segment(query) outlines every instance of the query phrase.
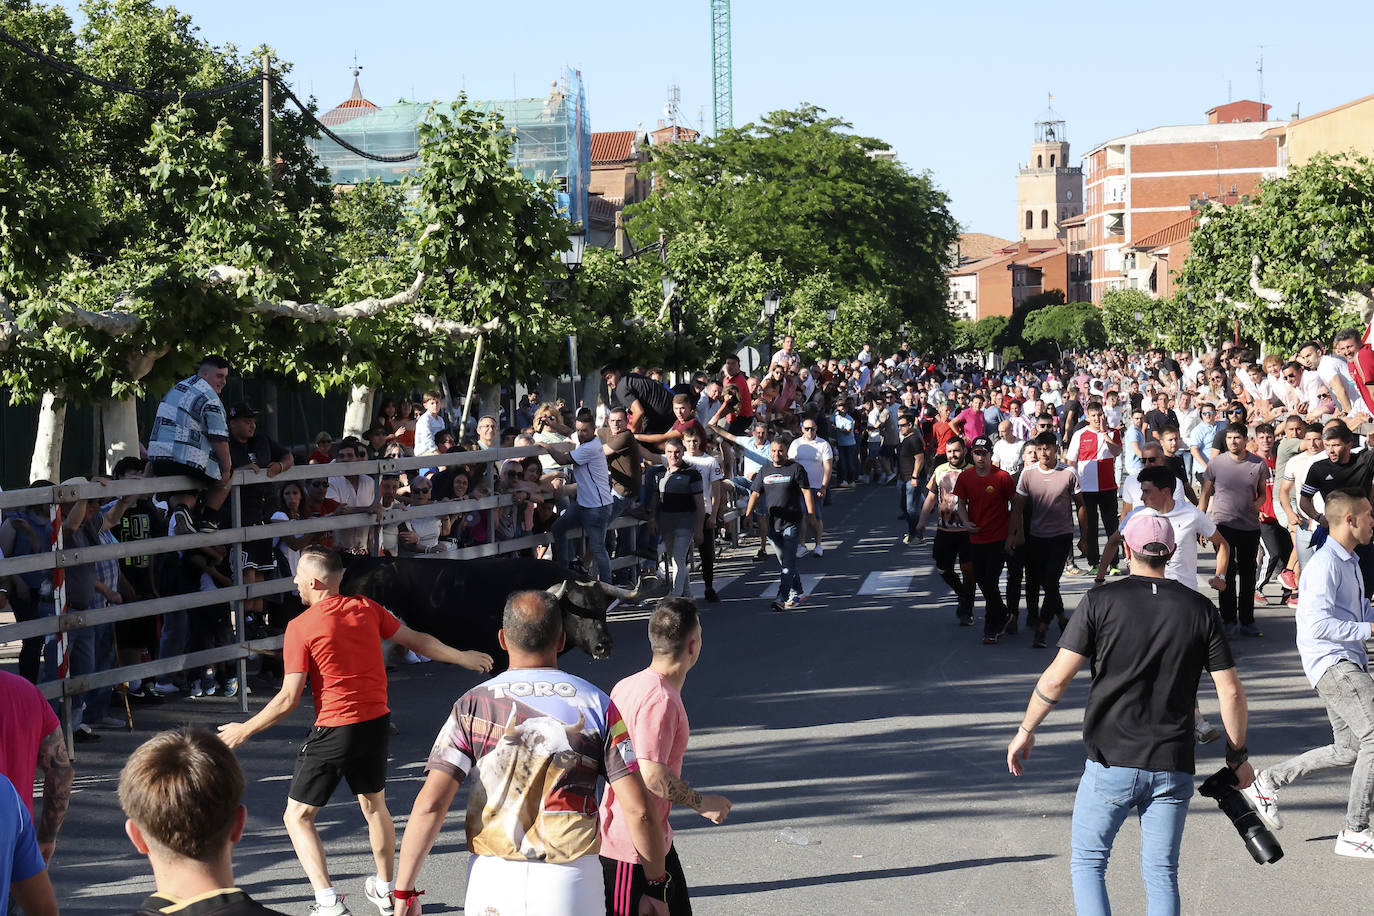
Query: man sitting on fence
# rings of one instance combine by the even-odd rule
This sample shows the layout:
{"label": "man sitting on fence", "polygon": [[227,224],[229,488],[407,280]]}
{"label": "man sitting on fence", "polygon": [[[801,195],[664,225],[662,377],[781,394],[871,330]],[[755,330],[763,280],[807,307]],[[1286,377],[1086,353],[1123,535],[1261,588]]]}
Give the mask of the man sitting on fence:
{"label": "man sitting on fence", "polygon": [[[229,452],[229,436],[224,407],[219,395],[227,383],[229,363],[219,355],[208,355],[201,361],[196,374],[177,383],[163,398],[158,407],[147,449],[153,476],[187,476],[208,486],[198,527],[203,531],[217,530],[216,517],[228,494],[232,463]],[[177,506],[174,512],[184,512],[189,524],[196,494],[183,492],[172,497]]]}

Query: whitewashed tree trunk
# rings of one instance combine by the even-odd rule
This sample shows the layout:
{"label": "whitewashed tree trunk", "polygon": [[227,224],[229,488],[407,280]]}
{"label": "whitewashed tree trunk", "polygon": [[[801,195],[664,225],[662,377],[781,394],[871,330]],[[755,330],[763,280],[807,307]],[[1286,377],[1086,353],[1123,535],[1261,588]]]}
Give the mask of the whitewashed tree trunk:
{"label": "whitewashed tree trunk", "polygon": [[352,436],[361,437],[370,424],[372,416],[372,403],[375,393],[372,389],[365,386],[353,386],[351,392],[344,419],[343,437]]}
{"label": "whitewashed tree trunk", "polygon": [[100,411],[104,438],[105,460],[105,472],[112,475],[115,464],[123,457],[139,457],[139,446],[137,422],[137,402],[134,397],[122,400],[108,400],[101,404]]}
{"label": "whitewashed tree trunk", "polygon": [[46,392],[43,396],[38,420],[37,433],[29,477],[30,481],[44,479],[60,483],[62,450],[67,406],[66,401],[53,392]]}

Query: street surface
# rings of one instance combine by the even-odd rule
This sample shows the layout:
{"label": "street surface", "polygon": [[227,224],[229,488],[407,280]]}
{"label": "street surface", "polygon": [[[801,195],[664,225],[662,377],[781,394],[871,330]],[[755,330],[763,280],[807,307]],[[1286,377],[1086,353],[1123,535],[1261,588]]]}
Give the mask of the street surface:
{"label": "street surface", "polygon": [[[811,602],[785,615],[767,610],[776,582],[776,561],[754,563],[754,539],[718,562],[721,604],[703,606],[704,654],[683,692],[694,730],[684,775],[698,790],[725,793],[735,805],[728,821],[718,828],[688,810],[674,813],[676,840],[698,914],[904,914],[1071,913],[1068,818],[1084,758],[1079,733],[1088,677],[1083,673],[1039,732],[1026,777],[1009,777],[1004,755],[1037,676],[1054,650],[1031,650],[1027,631],[989,648],[980,644],[982,628],[957,628],[951,598],[930,565],[930,547],[903,548],[892,488],[839,490],[827,509],[826,556],[801,561]],[[1254,865],[1230,824],[1211,801],[1196,796],[1183,843],[1181,875],[1185,913],[1324,914],[1368,884],[1371,865],[1331,853],[1344,813],[1349,769],[1292,786],[1282,796],[1284,860],[1272,866]],[[125,839],[115,791],[119,767],[130,750],[155,730],[185,722],[210,726],[237,717],[237,700],[217,698],[135,708],[136,732],[105,732],[101,743],[78,747],[77,784],[52,873],[65,914],[131,913],[152,886],[149,869]],[[306,708],[239,750],[248,778],[249,826],[235,856],[238,884],[262,902],[294,914],[306,914],[312,896],[280,822],[294,754],[312,714]],[[1257,613],[1266,638],[1240,640],[1233,646],[1251,704],[1249,747],[1257,767],[1331,740],[1324,708],[1301,674],[1290,611],[1273,599]],[[432,663],[394,672],[390,704],[402,734],[393,739],[389,798],[400,834],[423,775],[424,759],[453,699],[479,680],[473,673]],[[343,788],[319,819],[336,885],[358,916],[374,912],[361,893],[371,866],[364,821]],[[419,882],[426,914],[461,912],[467,859],[463,838],[463,790]],[[563,656],[564,667],[606,688],[648,662],[644,610],[613,612],[614,657],[598,664],[580,653]],[[1143,913],[1137,824],[1128,820],[1117,845],[1108,881],[1116,913]],[[1222,765],[1223,741],[1199,748],[1198,773],[1204,776]],[[1217,722],[1215,697],[1205,677],[1201,707]],[[1085,578],[1064,580],[1071,604],[1088,584]],[[786,827],[804,836],[807,846],[782,841]],[[267,698],[261,688],[252,698],[255,711]]]}

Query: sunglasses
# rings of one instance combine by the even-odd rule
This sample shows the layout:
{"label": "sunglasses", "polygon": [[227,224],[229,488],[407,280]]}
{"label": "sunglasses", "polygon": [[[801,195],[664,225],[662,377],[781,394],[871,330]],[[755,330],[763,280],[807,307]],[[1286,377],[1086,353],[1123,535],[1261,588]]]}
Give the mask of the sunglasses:
{"label": "sunglasses", "polygon": [[308,482],[308,486],[312,488],[323,488],[327,487],[327,481],[321,480],[313,480]]}
{"label": "sunglasses", "polygon": [[801,428],[804,431],[816,431],[818,427],[812,426],[805,426]]}
{"label": "sunglasses", "polygon": [[427,494],[431,492],[431,487],[412,487],[411,490],[412,494]]}
{"label": "sunglasses", "polygon": [[1213,416],[1215,411],[1201,411],[1200,414],[1202,416]]}

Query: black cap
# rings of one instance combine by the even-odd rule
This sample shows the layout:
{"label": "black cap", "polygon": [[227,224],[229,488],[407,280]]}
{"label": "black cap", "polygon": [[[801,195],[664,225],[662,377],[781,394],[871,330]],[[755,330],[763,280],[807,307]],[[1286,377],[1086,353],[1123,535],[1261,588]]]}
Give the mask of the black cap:
{"label": "black cap", "polygon": [[973,440],[970,446],[970,450],[975,452],[981,450],[992,452],[992,444],[989,438],[985,436],[979,436]]}
{"label": "black cap", "polygon": [[241,401],[234,404],[229,410],[228,415],[229,419],[250,418],[257,417],[257,413],[251,405],[245,401]]}

